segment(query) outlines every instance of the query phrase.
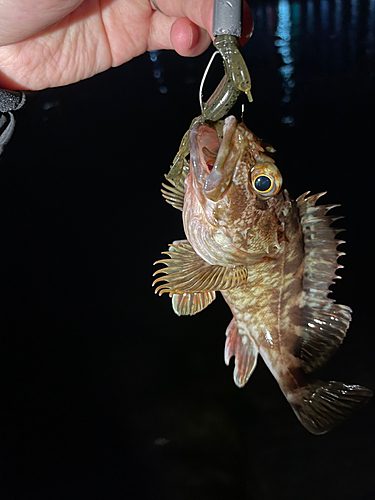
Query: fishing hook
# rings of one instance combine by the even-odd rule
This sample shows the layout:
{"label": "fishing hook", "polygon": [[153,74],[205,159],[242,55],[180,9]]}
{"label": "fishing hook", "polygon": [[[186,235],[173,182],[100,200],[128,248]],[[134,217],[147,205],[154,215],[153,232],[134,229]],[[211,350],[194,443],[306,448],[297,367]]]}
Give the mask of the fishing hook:
{"label": "fishing hook", "polygon": [[[189,135],[192,128],[196,123],[203,123],[207,121],[216,122],[224,117],[233,106],[242,92],[246,94],[249,102],[252,102],[251,90],[251,81],[248,69],[241,53],[239,41],[242,30],[241,16],[242,10],[242,0],[214,0],[213,30],[214,40],[214,45],[217,50],[212,56],[206,68],[199,89],[199,100],[201,111],[201,115],[193,119],[189,128],[182,138],[179,149],[174,159],[166,178],[175,186],[179,184],[183,170],[189,168],[186,159],[190,150],[190,144]],[[218,51],[221,55],[224,66],[225,75],[207,102],[202,103],[202,93],[204,83],[213,60]]]}

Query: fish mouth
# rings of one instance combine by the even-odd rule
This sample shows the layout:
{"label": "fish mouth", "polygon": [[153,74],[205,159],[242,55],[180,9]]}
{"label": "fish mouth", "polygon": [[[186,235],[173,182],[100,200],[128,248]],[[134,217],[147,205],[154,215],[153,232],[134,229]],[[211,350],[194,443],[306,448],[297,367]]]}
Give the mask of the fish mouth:
{"label": "fish mouth", "polygon": [[223,136],[220,140],[216,128],[205,123],[201,124],[199,123],[195,124],[191,131],[190,138],[190,153],[191,161],[195,177],[201,186],[205,197],[215,202],[223,196],[231,181],[239,152],[233,146],[234,135],[237,128],[237,121],[234,116],[230,116],[225,119],[223,126]]}

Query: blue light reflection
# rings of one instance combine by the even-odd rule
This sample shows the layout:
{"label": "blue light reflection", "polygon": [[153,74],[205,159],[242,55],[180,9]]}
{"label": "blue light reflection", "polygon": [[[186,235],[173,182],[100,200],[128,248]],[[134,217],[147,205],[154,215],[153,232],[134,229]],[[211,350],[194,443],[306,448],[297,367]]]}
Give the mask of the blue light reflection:
{"label": "blue light reflection", "polygon": [[164,85],[164,67],[160,60],[161,50],[149,51],[149,57],[152,64],[152,70],[153,76],[158,84],[158,89],[160,93],[165,94],[168,92],[168,88]]}
{"label": "blue light reflection", "polygon": [[335,0],[335,5],[334,26],[334,30],[336,35],[340,35],[341,31],[342,31],[343,17],[342,0]]}
{"label": "blue light reflection", "polygon": [[[283,64],[279,70],[282,77],[282,88],[283,90],[282,103],[286,104],[291,102],[293,89],[295,85],[293,76],[294,74],[294,60],[292,54],[291,42],[292,34],[292,17],[290,4],[288,0],[280,0],[278,4],[278,20],[275,34],[278,38],[275,42],[275,46],[277,47],[277,51],[281,56],[282,62]],[[284,109],[281,121],[286,124],[293,125],[295,119],[290,114],[288,109]],[[296,25],[298,25],[299,19],[299,12],[294,9],[293,16]]]}

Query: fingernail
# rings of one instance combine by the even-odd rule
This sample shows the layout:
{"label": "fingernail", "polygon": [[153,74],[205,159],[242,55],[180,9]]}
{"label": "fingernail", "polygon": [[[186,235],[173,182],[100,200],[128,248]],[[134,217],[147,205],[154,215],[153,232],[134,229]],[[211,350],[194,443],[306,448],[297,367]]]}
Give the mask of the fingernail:
{"label": "fingernail", "polygon": [[190,38],[189,49],[195,48],[199,42],[200,36],[200,31],[197,25],[190,25]]}

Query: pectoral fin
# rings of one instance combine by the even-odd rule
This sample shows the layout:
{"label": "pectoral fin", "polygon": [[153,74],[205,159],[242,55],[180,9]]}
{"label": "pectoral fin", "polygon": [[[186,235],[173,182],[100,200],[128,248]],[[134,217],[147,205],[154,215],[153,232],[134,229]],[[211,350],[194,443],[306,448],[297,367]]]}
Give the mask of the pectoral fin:
{"label": "pectoral fin", "polygon": [[194,315],[203,310],[215,300],[216,296],[215,292],[203,292],[199,293],[172,294],[172,305],[174,312],[178,315]]}
{"label": "pectoral fin", "polygon": [[162,183],[162,187],[161,192],[165,200],[175,208],[182,211],[184,202],[185,190],[185,185],[184,187],[185,180],[189,172],[189,164],[184,159],[183,164],[183,168],[181,172],[181,175],[177,183],[173,182],[169,179],[167,175],[164,177],[172,184],[169,185]]}
{"label": "pectoral fin", "polygon": [[247,282],[247,268],[244,266],[233,266],[227,267],[216,265],[211,265],[198,256],[190,244],[187,240],[173,242],[168,251],[163,253],[169,256],[169,258],[157,261],[155,264],[163,264],[167,267],[160,269],[153,274],[155,275],[163,273],[166,275],[158,278],[153,282],[153,285],[162,281],[167,282],[157,286],[155,293],[164,294],[162,293],[176,294],[210,292],[224,290],[237,287]]}
{"label": "pectoral fin", "polygon": [[257,361],[258,350],[253,340],[248,335],[244,334],[241,335],[238,331],[236,320],[233,318],[227,329],[226,334],[227,337],[225,347],[225,362],[228,366],[232,356],[235,356],[234,380],[237,386],[241,388],[245,385],[255,368]]}

